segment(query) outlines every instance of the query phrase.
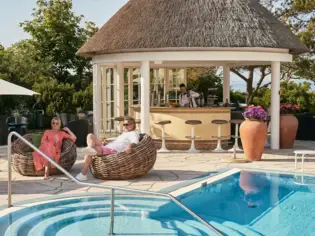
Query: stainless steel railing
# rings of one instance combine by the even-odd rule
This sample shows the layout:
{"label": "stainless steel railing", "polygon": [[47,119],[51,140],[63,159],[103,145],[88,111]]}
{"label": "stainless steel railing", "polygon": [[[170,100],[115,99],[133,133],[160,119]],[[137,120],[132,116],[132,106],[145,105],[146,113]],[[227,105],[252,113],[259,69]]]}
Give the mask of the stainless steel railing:
{"label": "stainless steel railing", "polygon": [[150,195],[168,198],[184,210],[194,218],[199,221],[213,231],[220,236],[224,236],[221,232],[213,226],[191,210],[177,199],[177,198],[170,194],[159,193],[150,191],[140,190],[133,189],[115,186],[109,186],[98,184],[85,183],[79,181],[75,178],[68,172],[58,164],[47,156],[47,155],[37,148],[31,143],[19,134],[16,132],[11,132],[8,136],[8,208],[12,206],[12,176],[11,157],[12,137],[15,136],[22,140],[25,143],[35,151],[42,155],[45,159],[55,166],[58,169],[62,172],[74,182],[79,185],[98,188],[111,190],[111,198],[110,221],[110,230],[109,235],[114,235],[114,208],[115,194],[115,190],[141,194]]}

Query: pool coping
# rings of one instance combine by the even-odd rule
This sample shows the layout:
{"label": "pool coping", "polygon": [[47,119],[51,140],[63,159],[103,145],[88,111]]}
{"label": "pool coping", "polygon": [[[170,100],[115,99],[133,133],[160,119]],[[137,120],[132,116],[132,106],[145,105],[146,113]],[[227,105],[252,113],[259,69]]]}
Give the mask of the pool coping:
{"label": "pool coping", "polygon": [[[188,187],[195,184],[214,177],[223,173],[234,169],[238,169],[240,171],[249,171],[263,173],[265,172],[277,174],[288,175],[304,174],[304,176],[308,176],[315,177],[315,173],[311,173],[305,172],[304,173],[298,172],[294,172],[290,171],[290,172],[278,170],[271,169],[248,168],[236,165],[230,168],[222,168],[215,171],[204,174],[189,180],[184,181],[166,188],[165,188],[155,192],[169,194],[178,190],[182,188]],[[93,197],[100,196],[108,197],[110,194],[109,190],[102,192],[71,194],[57,195],[45,197],[36,198],[29,200],[19,201],[15,203],[11,208],[8,208],[7,205],[0,205],[0,217],[4,216],[15,211],[20,210],[21,207],[26,208],[24,207],[29,207],[34,205],[43,204],[55,201],[60,200],[71,198]],[[117,196],[130,196],[135,197],[135,196],[139,197],[137,193],[119,194],[118,192]],[[162,198],[158,196],[153,196],[147,195],[146,198]],[[222,179],[220,178],[212,182],[216,182]],[[2,211],[6,212],[8,213],[3,214]],[[124,192],[123,190],[119,192]]]}

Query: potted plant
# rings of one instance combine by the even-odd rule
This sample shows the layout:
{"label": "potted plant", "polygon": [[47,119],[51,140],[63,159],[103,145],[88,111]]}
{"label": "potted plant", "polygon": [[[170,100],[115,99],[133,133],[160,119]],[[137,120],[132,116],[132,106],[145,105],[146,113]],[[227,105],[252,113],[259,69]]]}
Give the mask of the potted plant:
{"label": "potted plant", "polygon": [[285,149],[291,149],[293,148],[297,132],[298,126],[298,121],[296,117],[293,115],[295,114],[299,111],[299,107],[298,105],[284,104],[280,106],[280,148]]}
{"label": "potted plant", "polygon": [[241,124],[240,129],[240,134],[243,147],[245,155],[247,159],[253,161],[257,161],[261,160],[262,155],[264,151],[264,146],[266,141],[267,135],[267,125],[265,122],[268,117],[268,113],[260,106],[249,106],[247,110],[243,114],[245,121]]}

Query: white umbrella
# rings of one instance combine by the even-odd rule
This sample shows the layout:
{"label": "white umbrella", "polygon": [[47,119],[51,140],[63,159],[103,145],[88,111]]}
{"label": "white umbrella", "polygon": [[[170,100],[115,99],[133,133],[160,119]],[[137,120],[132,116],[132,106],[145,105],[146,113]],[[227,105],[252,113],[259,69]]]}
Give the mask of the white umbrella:
{"label": "white umbrella", "polygon": [[30,96],[35,95],[39,95],[39,93],[33,91],[20,86],[14,84],[4,80],[0,79],[0,95],[25,95]]}

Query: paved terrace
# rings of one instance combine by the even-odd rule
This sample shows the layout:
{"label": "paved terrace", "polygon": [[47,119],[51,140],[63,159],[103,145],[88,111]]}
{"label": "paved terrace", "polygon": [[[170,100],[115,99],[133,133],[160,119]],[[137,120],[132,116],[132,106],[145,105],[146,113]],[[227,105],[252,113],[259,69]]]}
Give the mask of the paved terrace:
{"label": "paved terrace", "polygon": [[[228,153],[219,154],[215,153],[207,153],[193,154],[181,153],[159,154],[154,169],[146,176],[136,179],[125,181],[104,181],[96,179],[89,175],[90,178],[88,182],[102,184],[120,186],[137,189],[154,191],[158,191],[173,185],[222,168],[233,167],[242,167],[274,170],[287,171],[294,171],[294,156],[292,150],[288,150],[272,151],[267,149],[263,157],[262,161],[249,163],[231,163],[234,154]],[[13,203],[36,198],[40,198],[48,196],[100,192],[105,190],[100,189],[80,186],[63,176],[53,176],[49,181],[44,181],[42,177],[23,177],[13,171],[12,175],[13,179]],[[0,149],[0,206],[5,205],[7,201],[7,149],[3,145]],[[74,176],[79,173],[83,163],[83,156],[80,149],[78,151],[78,159],[70,173]],[[305,172],[315,173],[315,157],[308,157],[305,162]],[[315,142],[296,141],[295,149],[315,149]],[[237,158],[244,158],[243,154],[237,154]]]}

